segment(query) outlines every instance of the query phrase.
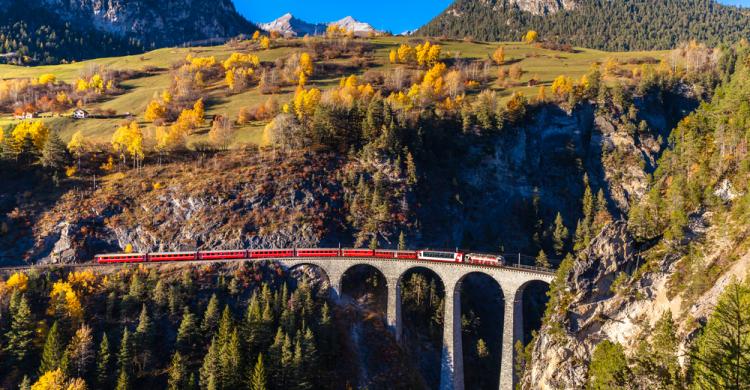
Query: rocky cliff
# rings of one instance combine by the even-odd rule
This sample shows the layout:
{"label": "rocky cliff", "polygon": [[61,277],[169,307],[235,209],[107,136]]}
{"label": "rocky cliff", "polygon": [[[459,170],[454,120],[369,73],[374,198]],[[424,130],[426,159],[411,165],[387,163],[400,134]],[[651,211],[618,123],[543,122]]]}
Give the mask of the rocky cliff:
{"label": "rocky cliff", "polygon": [[143,42],[147,48],[179,44],[192,41],[216,38],[230,38],[242,33],[253,33],[254,26],[237,13],[231,0],[176,0],[154,1],[138,0],[134,1],[114,0],[38,0],[46,8],[52,10],[66,21],[89,24],[96,29],[122,36],[137,38]]}

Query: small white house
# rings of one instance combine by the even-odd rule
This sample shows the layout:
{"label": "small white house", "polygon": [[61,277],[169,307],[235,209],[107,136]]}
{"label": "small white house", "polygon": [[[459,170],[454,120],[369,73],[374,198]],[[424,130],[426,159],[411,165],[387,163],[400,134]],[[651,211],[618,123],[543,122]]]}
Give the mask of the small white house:
{"label": "small white house", "polygon": [[13,117],[14,117],[14,119],[22,120],[27,119],[32,119],[36,117],[36,113],[32,112],[24,112],[22,113],[15,113]]}
{"label": "small white house", "polygon": [[82,109],[78,108],[74,110],[72,115],[74,119],[84,119],[88,117],[89,115],[89,113]]}

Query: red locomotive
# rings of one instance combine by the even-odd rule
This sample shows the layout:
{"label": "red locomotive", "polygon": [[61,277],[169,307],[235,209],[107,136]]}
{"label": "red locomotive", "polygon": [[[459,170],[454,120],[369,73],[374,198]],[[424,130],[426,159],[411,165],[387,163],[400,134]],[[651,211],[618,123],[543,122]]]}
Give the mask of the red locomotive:
{"label": "red locomotive", "polygon": [[341,257],[346,258],[361,257],[404,260],[417,260],[435,262],[467,263],[491,266],[505,266],[505,261],[503,255],[494,255],[470,253],[466,254],[460,250],[452,251],[418,250],[420,251],[340,248],[307,248],[295,249],[260,249],[181,252],[111,254],[96,255],[95,259],[99,264],[122,263],[164,262],[227,260],[241,260],[283,258]]}

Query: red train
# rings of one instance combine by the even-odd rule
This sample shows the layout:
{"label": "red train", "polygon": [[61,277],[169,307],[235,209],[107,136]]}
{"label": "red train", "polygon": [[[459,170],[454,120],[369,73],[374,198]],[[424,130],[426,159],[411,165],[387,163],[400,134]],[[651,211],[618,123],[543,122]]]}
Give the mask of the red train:
{"label": "red train", "polygon": [[183,252],[143,253],[113,254],[103,254],[95,256],[95,260],[100,264],[119,263],[166,262],[210,260],[227,260],[283,258],[340,257],[348,258],[357,257],[364,257],[390,259],[405,259],[440,262],[468,263],[495,266],[505,266],[505,258],[501,255],[495,255],[470,253],[466,254],[461,251],[447,251],[421,250],[417,251],[368,249],[337,248],[309,248],[295,249],[257,249]]}

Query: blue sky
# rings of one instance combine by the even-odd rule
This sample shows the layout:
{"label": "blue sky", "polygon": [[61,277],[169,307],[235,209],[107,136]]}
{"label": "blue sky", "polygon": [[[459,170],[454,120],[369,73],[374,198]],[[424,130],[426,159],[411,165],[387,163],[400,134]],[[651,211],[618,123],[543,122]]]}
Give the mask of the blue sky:
{"label": "blue sky", "polygon": [[[268,0],[264,1],[254,0],[233,0],[237,8],[245,17],[254,22],[267,22],[275,19],[285,13],[290,12],[299,18],[309,22],[330,22],[350,15],[357,19],[371,24],[378,29],[391,31],[397,33],[416,28],[426,23],[452,3],[452,0]],[[750,7],[750,0],[719,0],[723,3]]]}

